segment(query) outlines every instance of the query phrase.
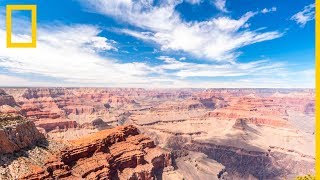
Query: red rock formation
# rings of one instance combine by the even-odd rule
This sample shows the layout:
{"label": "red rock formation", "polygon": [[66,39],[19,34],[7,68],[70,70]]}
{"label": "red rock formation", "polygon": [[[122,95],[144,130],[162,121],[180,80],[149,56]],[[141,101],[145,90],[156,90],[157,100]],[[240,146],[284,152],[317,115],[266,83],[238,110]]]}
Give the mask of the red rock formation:
{"label": "red rock formation", "polygon": [[167,151],[155,146],[154,142],[144,135],[139,134],[138,129],[133,126],[123,126],[112,129],[104,130],[77,140],[71,141],[69,147],[48,159],[43,168],[22,177],[22,179],[39,178],[55,178],[78,179],[82,178],[91,179],[101,179],[99,178],[109,179],[117,177],[121,179],[154,179],[156,171],[160,171],[166,167],[171,165],[171,155]]}
{"label": "red rock formation", "polygon": [[[92,119],[102,117],[105,119],[109,119],[109,109],[103,105],[107,103],[112,107],[124,107],[132,105],[134,106],[137,103],[128,94],[124,95],[119,89],[112,89],[108,90],[100,88],[29,88],[25,89],[6,89],[6,91],[11,92],[16,97],[17,101],[21,106],[20,112],[29,119],[39,122],[38,124],[46,124],[49,119],[61,119],[56,121],[62,122],[61,118],[67,121],[71,121],[68,119],[77,120],[81,119],[80,124],[88,122]],[[6,108],[6,113],[13,110]],[[44,120],[46,122],[39,123]]]}
{"label": "red rock formation", "polygon": [[[29,88],[25,89],[6,89],[6,91],[12,93],[16,99],[17,104],[21,105],[21,111],[27,118],[36,120],[57,119],[71,119],[79,122],[79,124],[88,123],[93,119],[100,117],[108,122],[117,122],[122,113],[126,112],[133,114],[124,119],[129,119],[137,114],[141,111],[150,109],[150,111],[162,113],[170,112],[175,113],[179,111],[187,112],[191,110],[197,110],[208,111],[207,115],[198,114],[199,117],[215,117],[219,119],[235,120],[239,118],[247,118],[248,122],[276,126],[287,126],[288,115],[291,111],[310,115],[314,114],[314,92],[310,90],[243,89],[219,89],[197,90],[188,89],[172,90],[150,90],[126,88],[43,88]],[[2,107],[3,111],[15,113],[15,109]],[[176,119],[179,119],[180,114],[177,114]],[[197,114],[192,114],[193,118]],[[130,113],[133,111],[137,113]],[[140,113],[145,114],[145,112]]]}
{"label": "red rock formation", "polygon": [[66,106],[64,109],[67,114],[71,114],[72,113],[77,115],[82,114],[93,114],[91,113],[95,112],[95,108],[92,106],[79,105],[77,106]]}
{"label": "red rock formation", "polygon": [[27,88],[29,89],[25,89],[22,95],[23,98],[30,99],[46,97],[50,97],[54,98],[60,96],[68,94],[68,92],[66,88]]}
{"label": "red rock formation", "polygon": [[246,119],[237,119],[234,125],[233,124],[233,128],[241,130],[245,130],[247,125],[246,123]]}
{"label": "red rock formation", "polygon": [[241,148],[234,147],[226,145],[221,145],[199,142],[194,142],[189,144],[184,145],[183,149],[205,153],[209,157],[224,165],[228,169],[228,173],[232,174],[235,171],[237,175],[232,179],[252,179],[250,178],[243,178],[247,175],[250,174],[254,176],[253,180],[254,179],[287,179],[289,174],[314,174],[314,169],[315,165],[314,161],[314,157],[309,157],[302,154],[297,155],[309,160],[298,160],[291,154],[285,154],[278,151],[274,151],[275,147],[270,149],[269,151],[253,150],[248,150]]}
{"label": "red rock formation", "polygon": [[36,126],[42,128],[46,130],[46,132],[53,131],[51,130],[58,129],[63,129],[76,128],[77,126],[77,125],[76,121],[72,120],[62,119],[42,119],[35,122]]}
{"label": "red rock formation", "polygon": [[263,125],[280,126],[285,126],[288,124],[287,119],[288,116],[286,108],[282,108],[278,102],[275,103],[273,99],[266,98],[248,97],[241,97],[239,98],[234,98],[229,104],[229,106],[209,112],[204,117],[215,117],[219,119],[228,120],[235,120],[241,118],[247,119],[246,123],[250,123]]}
{"label": "red rock formation", "polygon": [[4,90],[0,89],[0,113],[7,114],[19,115],[20,113],[20,109],[18,105],[13,97],[13,96],[7,94]]}
{"label": "red rock formation", "polygon": [[38,141],[44,138],[44,137],[36,128],[33,122],[24,120],[21,117],[17,116],[2,116],[2,118],[0,118],[0,154],[5,153],[12,153],[19,150],[33,145]]}
{"label": "red rock formation", "polygon": [[7,94],[4,90],[0,89],[0,106],[5,105],[11,106],[12,107],[17,106],[17,105],[13,97],[12,96]]}
{"label": "red rock formation", "polygon": [[22,104],[21,108],[21,112],[28,118],[33,118],[37,119],[46,118],[53,118],[51,119],[59,118],[63,112],[62,110],[58,108],[57,104],[56,104],[54,99],[50,98],[40,98],[38,99],[31,99],[29,100],[25,99]]}

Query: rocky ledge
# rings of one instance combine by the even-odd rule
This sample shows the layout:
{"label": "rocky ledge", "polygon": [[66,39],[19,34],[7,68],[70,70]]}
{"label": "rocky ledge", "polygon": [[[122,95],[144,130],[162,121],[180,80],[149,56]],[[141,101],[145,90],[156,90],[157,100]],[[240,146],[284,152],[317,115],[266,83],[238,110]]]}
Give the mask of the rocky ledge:
{"label": "rocky ledge", "polygon": [[139,133],[138,129],[133,126],[122,126],[112,129],[103,130],[91,135],[86,136],[78,140],[68,141],[68,146],[62,150],[49,156],[43,164],[39,165],[34,164],[33,171],[19,178],[22,179],[62,179],[60,178],[72,179],[154,179],[164,170],[172,168],[172,163],[171,154],[165,150],[156,146],[151,139]]}
{"label": "rocky ledge", "polygon": [[25,120],[24,118],[20,116],[8,115],[0,115],[0,154],[12,153],[16,151],[19,151],[20,149],[29,147],[34,145],[40,140],[44,138],[43,134],[40,133],[35,126],[33,122]]}

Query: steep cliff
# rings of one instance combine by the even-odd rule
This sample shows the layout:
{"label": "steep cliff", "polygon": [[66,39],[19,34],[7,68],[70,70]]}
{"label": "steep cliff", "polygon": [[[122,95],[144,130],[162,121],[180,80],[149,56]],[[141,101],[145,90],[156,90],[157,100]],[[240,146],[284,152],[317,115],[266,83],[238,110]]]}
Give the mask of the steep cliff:
{"label": "steep cliff", "polygon": [[36,144],[36,142],[44,138],[44,136],[38,131],[33,122],[25,120],[20,116],[6,115],[1,114],[0,117],[0,154],[8,153],[12,153],[16,151],[19,151],[20,149],[32,146]]}
{"label": "steep cliff", "polygon": [[7,94],[4,90],[0,89],[0,106],[4,105],[8,105],[12,107],[17,105],[16,102],[13,97]]}
{"label": "steep cliff", "polygon": [[91,135],[86,136],[77,140],[69,141],[68,146],[60,151],[51,155],[47,156],[45,161],[41,165],[37,164],[33,164],[33,170],[20,176],[21,179],[35,179],[56,178],[77,179],[81,178],[90,179],[104,178],[109,179],[154,179],[158,172],[162,172],[164,168],[171,166],[171,154],[163,149],[156,147],[153,141],[149,138],[139,133],[137,128],[133,126],[123,126],[112,129],[104,130]]}

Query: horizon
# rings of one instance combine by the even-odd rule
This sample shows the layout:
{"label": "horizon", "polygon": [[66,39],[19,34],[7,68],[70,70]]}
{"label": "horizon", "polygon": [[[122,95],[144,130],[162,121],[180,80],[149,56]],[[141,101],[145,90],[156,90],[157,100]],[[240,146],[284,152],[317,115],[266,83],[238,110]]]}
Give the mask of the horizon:
{"label": "horizon", "polygon": [[235,90],[239,89],[239,90],[243,89],[254,90],[259,89],[264,90],[262,89],[271,90],[311,90],[315,91],[315,88],[276,88],[260,87],[256,88],[252,87],[247,88],[247,87],[240,88],[236,88],[230,87],[232,88],[228,88],[220,87],[222,88],[217,87],[207,88],[187,88],[189,87],[184,88],[174,87],[170,88],[162,87],[156,88],[158,87],[145,87],[147,88],[141,87],[100,87],[86,86],[81,87],[61,86],[51,86],[47,87],[43,86],[36,86],[32,87],[32,86],[27,87],[19,86],[0,86],[0,89],[21,89],[26,88],[31,89],[35,88],[42,89],[40,88],[46,89],[44,88],[52,89],[56,88],[75,89],[85,88],[100,89],[135,89],[154,90],[180,90],[189,90],[187,89],[196,90],[208,90],[212,89],[217,90]]}

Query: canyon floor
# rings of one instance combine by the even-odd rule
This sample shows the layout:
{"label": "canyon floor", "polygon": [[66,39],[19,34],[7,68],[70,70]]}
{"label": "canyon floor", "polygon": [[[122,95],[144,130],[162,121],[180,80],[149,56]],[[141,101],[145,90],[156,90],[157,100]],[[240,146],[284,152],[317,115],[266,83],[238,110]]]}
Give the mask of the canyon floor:
{"label": "canyon floor", "polygon": [[315,158],[315,139],[314,132],[315,94],[313,89],[150,89],[128,88],[1,88],[0,96],[0,179],[160,179],[280,179],[293,179],[299,175],[314,174]]}

